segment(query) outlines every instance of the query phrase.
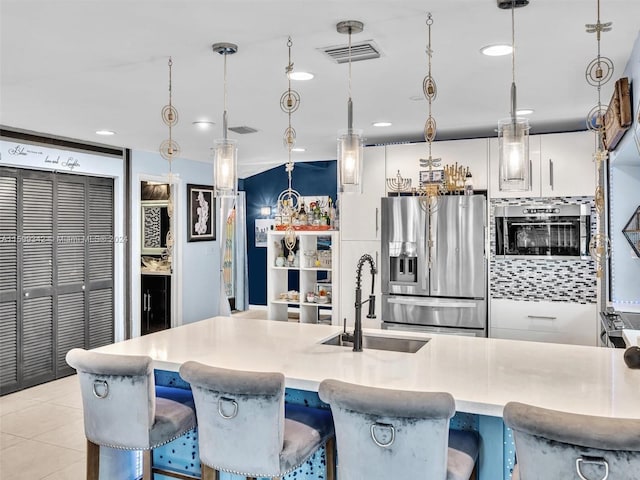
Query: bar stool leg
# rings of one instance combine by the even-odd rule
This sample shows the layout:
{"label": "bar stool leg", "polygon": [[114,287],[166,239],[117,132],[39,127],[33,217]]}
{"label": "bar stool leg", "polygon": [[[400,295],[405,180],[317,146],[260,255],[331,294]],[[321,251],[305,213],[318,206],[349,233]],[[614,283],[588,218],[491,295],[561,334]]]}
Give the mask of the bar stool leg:
{"label": "bar stool leg", "polygon": [[208,466],[204,464],[201,464],[201,476],[202,480],[219,480],[219,472],[211,467]]}
{"label": "bar stool leg", "polygon": [[336,476],[336,469],[335,446],[335,437],[330,437],[325,444],[326,480],[335,480]]}
{"label": "bar stool leg", "polygon": [[86,473],[86,480],[99,480],[100,449],[100,446],[92,442],[87,439],[87,450]]}
{"label": "bar stool leg", "polygon": [[152,450],[143,450],[143,480],[152,480],[153,476],[152,475]]}

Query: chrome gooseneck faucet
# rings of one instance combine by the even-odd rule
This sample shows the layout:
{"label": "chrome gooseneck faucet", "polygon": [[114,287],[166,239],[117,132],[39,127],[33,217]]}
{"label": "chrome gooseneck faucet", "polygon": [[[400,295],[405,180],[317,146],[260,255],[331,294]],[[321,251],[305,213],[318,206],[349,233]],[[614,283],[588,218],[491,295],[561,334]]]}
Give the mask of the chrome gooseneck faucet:
{"label": "chrome gooseneck faucet", "polygon": [[[355,324],[353,338],[353,351],[358,352],[362,352],[362,322],[361,318],[362,310],[362,305],[369,302],[367,318],[375,318],[375,297],[374,293],[375,277],[377,270],[373,259],[371,255],[365,254],[359,259],[357,267],[355,299]],[[372,280],[371,283],[371,293],[366,301],[362,301],[362,296],[361,281],[363,265],[369,261]]]}

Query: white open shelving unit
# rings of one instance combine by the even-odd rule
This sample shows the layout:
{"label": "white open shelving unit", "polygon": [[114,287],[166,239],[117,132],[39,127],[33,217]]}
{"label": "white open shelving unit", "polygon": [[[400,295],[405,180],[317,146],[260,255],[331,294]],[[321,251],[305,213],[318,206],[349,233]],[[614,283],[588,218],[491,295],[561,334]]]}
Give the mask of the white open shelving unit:
{"label": "white open shelving unit", "polygon": [[[267,296],[268,318],[272,320],[288,321],[290,312],[298,310],[300,323],[330,323],[336,325],[340,324],[338,310],[340,289],[338,285],[339,275],[339,232],[330,230],[315,230],[311,231],[297,231],[299,264],[295,266],[277,266],[276,261],[285,231],[272,231],[268,233],[267,258]],[[330,264],[325,260],[321,266],[309,266],[303,253],[324,250],[330,252]],[[308,302],[306,296],[308,292],[318,293],[320,288],[331,292],[331,303]],[[281,299],[281,294],[294,290],[299,292],[298,300],[288,299]],[[298,272],[298,278],[294,275],[289,272]]]}

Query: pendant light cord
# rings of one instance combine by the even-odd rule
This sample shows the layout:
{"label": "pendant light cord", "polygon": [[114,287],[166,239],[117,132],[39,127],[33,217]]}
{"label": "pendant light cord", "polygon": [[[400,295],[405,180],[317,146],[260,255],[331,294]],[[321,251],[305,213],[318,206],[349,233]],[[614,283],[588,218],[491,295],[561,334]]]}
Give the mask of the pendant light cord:
{"label": "pendant light cord", "polygon": [[172,129],[173,117],[172,94],[172,57],[169,57],[168,65],[169,69],[169,111],[168,115],[170,116],[169,129],[169,143],[168,147],[169,155],[169,162],[168,160],[169,168],[169,173],[171,176],[172,170],[172,158],[174,153],[173,150]]}
{"label": "pendant light cord", "polygon": [[512,6],[511,10],[512,24],[512,75],[511,98],[511,116],[514,127],[514,131],[515,133],[516,117],[516,90],[515,67],[515,58],[516,54],[515,37],[515,0],[512,0]]}
{"label": "pendant light cord", "polygon": [[352,36],[351,27],[349,28],[348,49],[349,62],[348,65],[348,90],[349,100],[351,100],[352,96],[352,64],[351,60],[352,52]]}
{"label": "pendant light cord", "polygon": [[349,59],[348,66],[348,96],[349,94],[348,103],[348,134],[353,134],[353,113],[352,90],[352,63],[351,59],[352,43],[352,27],[349,27],[348,54]]}
{"label": "pendant light cord", "polygon": [[223,53],[224,63],[223,76],[224,74],[223,87],[224,90],[223,103],[224,108],[223,113],[223,138],[226,142],[227,138],[227,52]]}

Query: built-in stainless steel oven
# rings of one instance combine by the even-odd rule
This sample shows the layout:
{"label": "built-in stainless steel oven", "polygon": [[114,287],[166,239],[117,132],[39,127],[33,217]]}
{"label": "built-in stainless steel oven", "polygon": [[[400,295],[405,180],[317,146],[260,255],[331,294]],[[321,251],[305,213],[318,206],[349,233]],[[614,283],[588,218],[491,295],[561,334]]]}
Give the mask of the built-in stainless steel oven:
{"label": "built-in stainless steel oven", "polygon": [[590,218],[590,204],[559,204],[557,205],[532,205],[495,207],[495,226],[496,256],[502,257],[553,258],[590,258],[588,249],[591,225]]}

